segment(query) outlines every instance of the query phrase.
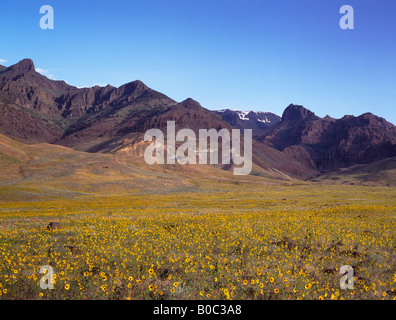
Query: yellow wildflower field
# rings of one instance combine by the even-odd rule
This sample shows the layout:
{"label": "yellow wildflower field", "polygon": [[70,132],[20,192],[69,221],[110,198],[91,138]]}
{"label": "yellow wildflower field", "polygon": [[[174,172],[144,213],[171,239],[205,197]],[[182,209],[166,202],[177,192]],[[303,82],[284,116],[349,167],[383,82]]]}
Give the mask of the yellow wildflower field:
{"label": "yellow wildflower field", "polygon": [[[243,299],[396,299],[396,189],[383,187],[343,186],[301,184],[301,185],[247,187],[243,185],[217,190],[213,188],[190,193],[95,196],[77,198],[28,201],[0,202],[0,299],[203,299]],[[353,268],[353,289],[340,289],[341,269],[346,264]],[[62,227],[51,230],[46,228],[50,222],[59,222]],[[53,271],[53,277],[46,276],[43,268]]]}

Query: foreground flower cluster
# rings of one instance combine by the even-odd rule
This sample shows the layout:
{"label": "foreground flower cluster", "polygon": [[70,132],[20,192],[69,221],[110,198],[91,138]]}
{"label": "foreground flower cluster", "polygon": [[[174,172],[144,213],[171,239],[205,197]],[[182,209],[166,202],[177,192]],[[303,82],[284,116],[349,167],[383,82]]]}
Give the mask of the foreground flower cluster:
{"label": "foreground flower cluster", "polygon": [[[187,195],[180,200],[175,196],[158,196],[126,199],[114,198],[69,202],[3,203],[0,221],[0,299],[395,299],[396,295],[396,215],[394,206],[389,204],[309,203],[305,200],[265,199],[258,192],[244,195],[229,193],[218,198],[209,193]],[[342,265],[351,265],[354,271],[354,290],[340,290],[340,269]],[[40,286],[40,267],[49,265],[54,271],[53,289],[43,290]],[[62,227],[52,231],[45,228],[50,221],[59,221]]]}

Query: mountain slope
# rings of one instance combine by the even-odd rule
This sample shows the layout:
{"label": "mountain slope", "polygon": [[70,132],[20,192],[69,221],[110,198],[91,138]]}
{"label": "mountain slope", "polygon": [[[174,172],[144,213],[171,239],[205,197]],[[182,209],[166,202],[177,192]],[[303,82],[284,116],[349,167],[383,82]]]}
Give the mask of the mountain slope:
{"label": "mountain slope", "polygon": [[1,134],[0,135],[0,164],[1,168],[0,173],[0,181],[21,177],[20,167],[28,162],[30,158],[28,154],[24,149],[24,145]]}
{"label": "mountain slope", "polygon": [[[149,88],[143,83],[137,80],[116,88],[109,85],[105,87],[77,88],[69,85],[63,81],[51,80],[35,71],[33,61],[26,59],[2,71],[0,76],[0,133],[26,143],[33,143],[45,142],[70,147],[76,150],[137,156],[142,157],[148,143],[143,141],[144,132],[153,128],[165,130],[168,121],[177,121],[176,129],[190,128],[198,135],[198,129],[230,130],[234,127],[225,121],[217,114],[204,108],[197,102],[191,99],[178,103],[163,94]],[[258,143],[257,151],[261,156],[254,156],[255,170],[276,176],[298,175],[306,177],[307,172],[311,172],[285,155]],[[217,165],[228,171],[233,165]],[[276,167],[284,162],[287,166]],[[266,153],[258,151],[268,149]],[[288,172],[282,173],[283,168]]]}
{"label": "mountain slope", "polygon": [[[176,121],[176,130],[185,128],[192,129],[197,137],[199,129],[252,129],[256,139],[253,139],[253,174],[258,176],[265,175],[283,179],[301,178],[306,179],[327,172],[335,171],[360,164],[368,164],[396,156],[396,127],[385,120],[369,113],[357,117],[346,116],[341,119],[334,119],[330,117],[321,118],[302,106],[292,104],[285,109],[281,118],[268,112],[246,112],[231,110],[211,111],[204,108],[196,101],[189,99],[179,103],[161,93],[151,89],[138,80],[123,85],[117,88],[109,85],[104,87],[80,88],[68,85],[65,81],[55,81],[47,78],[36,71],[32,61],[27,58],[10,67],[0,66],[0,133],[18,141],[30,144],[49,143],[72,148],[77,151],[87,151],[91,153],[108,153],[125,157],[138,157],[141,161],[145,150],[149,143],[142,138],[147,130],[154,128],[166,131],[167,121]],[[220,165],[216,166],[229,171],[234,165]]]}
{"label": "mountain slope", "polygon": [[[195,134],[195,138],[199,139],[199,129],[214,129],[219,132],[222,128],[230,131],[234,128],[214,112],[204,108],[197,102],[190,98],[184,101],[171,107],[167,110],[153,117],[143,117],[137,125],[129,128],[125,131],[123,136],[106,141],[93,146],[87,151],[94,152],[99,152],[129,154],[143,156],[144,150],[149,143],[144,141],[144,132],[153,128],[160,129],[166,137],[168,121],[175,121],[175,131],[186,128],[193,130]],[[311,177],[319,174],[316,171],[305,167],[288,156],[283,153],[253,139],[253,174],[260,175],[269,175],[280,178],[287,179],[291,179],[296,177],[303,178]],[[216,167],[228,170],[232,169],[234,165],[222,165],[220,162]],[[222,150],[220,139],[218,147],[219,156]],[[243,143],[240,149],[243,150]]]}
{"label": "mountain slope", "polygon": [[74,150],[66,147],[44,143],[26,145],[1,135],[0,136],[0,165],[2,169],[0,173],[0,194],[12,192],[31,194],[38,196],[60,196],[73,197],[101,193],[105,194],[150,192],[162,190],[167,193],[177,188],[187,188],[195,185],[188,178],[171,171],[165,172],[159,168],[150,167],[140,159],[130,156],[126,158],[109,154],[89,153]]}
{"label": "mountain slope", "polygon": [[242,130],[245,129],[252,129],[254,135],[258,134],[264,131],[268,131],[282,119],[277,115],[269,112],[251,111],[243,111],[227,109],[213,111],[222,116],[222,119],[234,127]]}
{"label": "mountain slope", "polygon": [[[51,80],[35,71],[34,63],[28,58],[4,70],[0,74],[0,111],[2,115],[1,132],[25,142],[47,142],[73,146],[92,137],[105,136],[111,137],[126,124],[132,122],[144,115],[154,114],[165,109],[169,106],[175,104],[175,101],[160,93],[149,88],[140,81],[135,81],[116,88],[109,85],[105,87],[77,88],[62,81]],[[29,123],[29,127],[25,129],[24,124]],[[21,124],[14,129],[16,122]]]}
{"label": "mountain slope", "polygon": [[367,164],[358,164],[347,168],[343,168],[335,172],[331,172],[323,174],[312,180],[315,182],[322,182],[334,184],[368,185],[375,186],[396,186],[396,157],[390,157]]}
{"label": "mountain slope", "polygon": [[[264,185],[284,185],[289,183],[278,179],[282,174],[261,171],[261,175],[239,176],[234,176],[232,171],[221,169],[206,165],[159,165],[153,166],[147,165],[142,157],[136,156],[128,152],[100,153],[90,153],[75,150],[67,147],[45,143],[31,144],[23,144],[0,134],[0,197],[0,202],[4,199],[18,201],[22,200],[55,199],[59,197],[73,198],[90,197],[94,195],[121,196],[132,194],[140,194],[190,192],[213,192],[244,184],[254,188],[259,188]],[[283,178],[292,182],[297,180]]]}
{"label": "mountain slope", "polygon": [[274,127],[272,132],[261,135],[259,140],[281,151],[310,168],[319,171],[332,171],[358,164],[365,164],[387,158],[396,156],[396,127],[384,119],[369,113],[356,117],[346,116],[340,119],[334,119],[328,116],[320,118],[310,111],[301,106],[290,105],[284,112],[281,121]]}

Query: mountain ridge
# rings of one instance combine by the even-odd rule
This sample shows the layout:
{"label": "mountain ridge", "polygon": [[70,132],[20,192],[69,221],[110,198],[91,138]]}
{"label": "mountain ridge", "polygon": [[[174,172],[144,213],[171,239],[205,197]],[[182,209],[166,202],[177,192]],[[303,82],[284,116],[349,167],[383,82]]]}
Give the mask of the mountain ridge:
{"label": "mountain ridge", "polygon": [[[70,85],[63,81],[58,81],[49,79],[35,71],[33,60],[25,59],[14,65],[9,67],[0,74],[0,102],[3,113],[3,122],[0,128],[0,133],[8,134],[26,143],[39,141],[53,143],[61,143],[71,134],[91,126],[98,120],[97,115],[102,113],[108,116],[113,116],[112,126],[121,125],[123,121],[135,117],[129,111],[136,109],[144,110],[147,114],[154,113],[176,103],[176,102],[163,94],[149,88],[142,82],[138,80],[127,83],[117,88],[109,85],[105,87],[78,88]],[[5,124],[6,116],[10,118],[9,123],[21,121],[27,123],[31,123],[33,130],[26,130],[20,125],[17,131]],[[51,127],[42,133],[38,133],[42,127],[47,127],[49,122]],[[106,131],[98,134],[106,134]]]}
{"label": "mountain ridge", "polygon": [[42,142],[56,144],[82,151],[106,153],[133,152],[142,156],[143,138],[144,132],[152,128],[165,129],[167,121],[175,121],[177,129],[189,128],[197,133],[199,129],[252,129],[255,137],[253,155],[256,169],[304,179],[358,164],[367,164],[396,156],[396,126],[368,112],[356,117],[347,115],[338,120],[329,116],[322,118],[303,106],[290,104],[284,111],[281,117],[270,112],[232,110],[228,109],[211,111],[203,107],[196,101],[190,98],[178,102],[163,94],[150,88],[138,79],[117,87],[109,85],[86,88],[78,88],[63,81],[49,79],[36,71],[33,61],[29,59],[24,59],[12,66],[0,68],[0,133],[24,143],[33,144]]}
{"label": "mountain ridge", "polygon": [[224,109],[220,110],[213,110],[221,116],[223,120],[227,122],[236,128],[243,130],[244,129],[252,129],[254,135],[269,129],[278,123],[281,119],[281,117],[275,114],[270,112],[258,111],[246,111],[231,109]]}
{"label": "mountain ridge", "polygon": [[[293,104],[284,111],[287,116],[273,128],[272,132],[263,134],[257,139],[287,154],[294,159],[305,164],[309,168],[323,172],[336,170],[357,164],[365,164],[385,158],[396,156],[396,127],[382,118],[369,113],[365,113],[357,117],[347,115],[339,119],[335,119],[328,116],[321,118],[301,106],[297,108]],[[292,109],[290,113],[288,108]]]}

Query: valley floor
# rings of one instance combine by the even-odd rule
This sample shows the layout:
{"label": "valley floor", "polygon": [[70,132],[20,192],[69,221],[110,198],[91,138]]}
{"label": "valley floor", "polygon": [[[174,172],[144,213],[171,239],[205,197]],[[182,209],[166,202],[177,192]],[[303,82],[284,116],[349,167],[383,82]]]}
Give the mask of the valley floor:
{"label": "valley floor", "polygon": [[[71,198],[60,196],[47,199],[43,196],[35,198],[27,192],[13,193],[2,186],[0,192],[0,299],[291,299],[396,299],[396,188],[321,184],[257,185],[212,183],[203,188],[200,184],[189,192],[176,192],[164,194],[98,195],[82,195]],[[353,266],[354,289],[340,289],[341,269],[345,265]],[[50,266],[55,274],[53,288],[45,290],[40,287],[41,266]],[[50,222],[60,222],[61,228],[52,231],[45,229]]]}

